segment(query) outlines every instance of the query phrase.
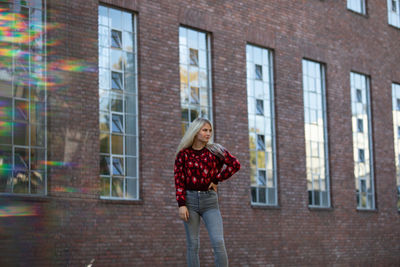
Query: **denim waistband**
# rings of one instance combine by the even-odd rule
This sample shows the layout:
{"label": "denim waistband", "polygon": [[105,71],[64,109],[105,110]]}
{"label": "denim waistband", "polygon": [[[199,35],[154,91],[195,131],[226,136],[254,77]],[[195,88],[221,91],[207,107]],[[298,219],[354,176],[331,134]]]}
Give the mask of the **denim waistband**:
{"label": "denim waistband", "polygon": [[185,192],[195,194],[209,194],[216,191],[213,190],[203,191],[198,190],[200,191],[194,190],[188,190]]}

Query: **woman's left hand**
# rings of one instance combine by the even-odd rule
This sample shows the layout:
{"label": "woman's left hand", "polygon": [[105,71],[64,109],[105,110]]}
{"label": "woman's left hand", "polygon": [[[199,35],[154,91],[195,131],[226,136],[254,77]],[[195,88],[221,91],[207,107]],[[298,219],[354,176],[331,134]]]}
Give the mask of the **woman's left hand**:
{"label": "woman's left hand", "polygon": [[216,193],[218,189],[218,185],[215,184],[211,182],[210,186],[209,186],[208,190],[212,189],[212,191],[213,189]]}

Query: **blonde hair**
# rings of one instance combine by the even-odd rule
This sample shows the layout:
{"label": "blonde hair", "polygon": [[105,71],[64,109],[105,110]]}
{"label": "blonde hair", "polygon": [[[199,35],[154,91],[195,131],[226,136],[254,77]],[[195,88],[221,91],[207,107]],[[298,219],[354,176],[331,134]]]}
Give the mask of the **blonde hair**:
{"label": "blonde hair", "polygon": [[[210,125],[213,131],[213,127],[212,123],[208,119],[199,117],[194,120],[189,126],[181,140],[176,151],[175,156],[182,150],[192,146],[192,145],[194,141],[195,137],[201,129],[206,123]],[[222,145],[209,141],[206,145],[206,147],[209,151],[215,155],[220,158],[224,158],[224,153],[225,149]],[[211,140],[213,139],[212,137]]]}

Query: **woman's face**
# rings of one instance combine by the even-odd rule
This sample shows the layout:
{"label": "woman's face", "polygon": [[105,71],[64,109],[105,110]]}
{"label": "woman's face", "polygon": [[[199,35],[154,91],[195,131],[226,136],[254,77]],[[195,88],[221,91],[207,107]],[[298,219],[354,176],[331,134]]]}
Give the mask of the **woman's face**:
{"label": "woman's face", "polygon": [[212,135],[212,130],[211,125],[210,125],[207,123],[205,123],[195,137],[195,140],[197,140],[203,143],[208,143]]}

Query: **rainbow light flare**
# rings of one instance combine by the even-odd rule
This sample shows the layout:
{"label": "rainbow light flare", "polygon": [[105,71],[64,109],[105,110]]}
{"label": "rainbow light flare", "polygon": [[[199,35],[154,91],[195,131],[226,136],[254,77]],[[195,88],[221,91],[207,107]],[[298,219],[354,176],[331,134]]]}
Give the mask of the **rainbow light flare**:
{"label": "rainbow light flare", "polygon": [[40,161],[40,164],[48,166],[63,167],[72,167],[77,165],[76,163],[70,162],[54,161]]}
{"label": "rainbow light flare", "polygon": [[[51,30],[63,28],[61,23],[49,23],[43,24],[41,21],[37,24],[29,25],[29,18],[25,15],[18,13],[12,12],[8,9],[4,8],[0,8],[0,56],[12,58],[16,58],[25,65],[29,62],[29,57],[32,56],[32,63],[33,69],[29,74],[29,71],[22,71],[22,73],[18,73],[18,85],[32,85],[43,86],[50,90],[54,90],[66,87],[65,77],[62,72],[95,72],[98,67],[94,64],[88,64],[86,61],[78,59],[61,59],[53,61],[47,61],[47,66],[45,60],[46,56],[45,51],[40,47],[56,46],[62,44],[62,40],[58,39],[48,40],[44,38],[45,33]],[[19,48],[21,45],[32,46],[38,46],[39,50],[32,54]],[[0,68],[10,69],[6,62],[0,62]]]}
{"label": "rainbow light flare", "polygon": [[20,205],[10,206],[6,206],[2,205],[4,206],[0,206],[0,217],[5,217],[24,216],[38,216],[39,214],[39,207],[37,206]]}
{"label": "rainbow light flare", "polygon": [[88,193],[89,191],[89,189],[85,188],[77,188],[65,186],[57,186],[52,189],[52,191],[56,192],[60,192],[77,193]]}

